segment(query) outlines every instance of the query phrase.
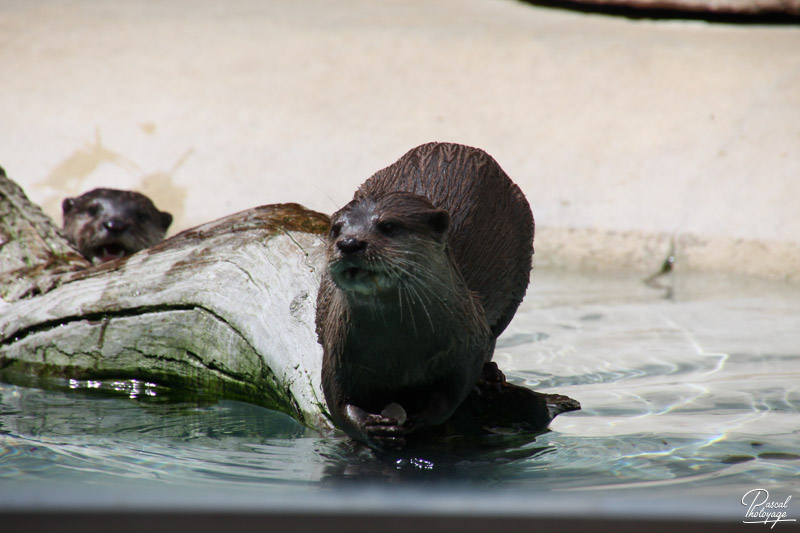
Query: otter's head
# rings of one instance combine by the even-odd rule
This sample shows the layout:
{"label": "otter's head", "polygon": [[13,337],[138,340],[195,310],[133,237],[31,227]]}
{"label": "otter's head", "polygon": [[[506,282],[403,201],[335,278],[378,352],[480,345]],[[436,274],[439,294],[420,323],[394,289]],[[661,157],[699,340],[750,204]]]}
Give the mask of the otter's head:
{"label": "otter's head", "polygon": [[364,295],[378,295],[396,288],[399,282],[410,279],[425,280],[424,273],[432,262],[439,262],[446,257],[447,234],[450,222],[448,211],[434,207],[425,197],[405,192],[392,192],[376,198],[366,197],[355,199],[333,215],[328,240],[327,256],[331,277],[340,289],[349,293]]}
{"label": "otter's head", "polygon": [[172,214],[159,211],[148,197],[136,192],[101,188],[92,190],[76,198],[67,198],[62,203],[64,223],[64,231],[67,237],[80,251],[88,259],[95,263],[99,263],[126,256],[152,246],[162,240],[172,220]]}

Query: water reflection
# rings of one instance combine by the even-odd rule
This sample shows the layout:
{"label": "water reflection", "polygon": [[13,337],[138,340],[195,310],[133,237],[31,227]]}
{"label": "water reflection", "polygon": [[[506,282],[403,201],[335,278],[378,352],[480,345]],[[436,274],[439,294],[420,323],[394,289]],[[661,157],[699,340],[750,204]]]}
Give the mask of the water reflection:
{"label": "water reflection", "polygon": [[400,453],[376,454],[335,433],[318,435],[285,415],[244,403],[182,396],[151,382],[71,382],[60,391],[0,384],[0,487],[19,480],[47,484],[54,480],[116,487],[156,480],[186,487],[199,483],[214,488],[298,486],[324,488],[373,482],[384,485],[436,486],[455,483],[487,487],[523,488],[530,491],[695,489],[713,491],[761,485],[787,487],[796,484],[800,465],[800,339],[795,318],[800,315],[800,295],[796,288],[772,285],[736,286],[736,292],[719,290],[712,282],[704,290],[676,281],[672,301],[624,279],[551,278],[538,272],[533,292],[498,345],[496,359],[512,381],[541,391],[567,394],[581,401],[584,410],[559,416],[550,431],[537,436],[454,439],[436,448],[407,449]]}

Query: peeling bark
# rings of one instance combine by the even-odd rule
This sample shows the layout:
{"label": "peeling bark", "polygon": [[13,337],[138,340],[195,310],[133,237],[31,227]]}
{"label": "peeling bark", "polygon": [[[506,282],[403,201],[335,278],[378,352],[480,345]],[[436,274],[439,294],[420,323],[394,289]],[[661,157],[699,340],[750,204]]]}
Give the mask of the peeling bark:
{"label": "peeling bark", "polygon": [[85,268],[91,265],[66,239],[39,207],[31,203],[17,184],[0,174],[0,298],[8,302],[45,292],[57,285],[63,273],[74,272]]}

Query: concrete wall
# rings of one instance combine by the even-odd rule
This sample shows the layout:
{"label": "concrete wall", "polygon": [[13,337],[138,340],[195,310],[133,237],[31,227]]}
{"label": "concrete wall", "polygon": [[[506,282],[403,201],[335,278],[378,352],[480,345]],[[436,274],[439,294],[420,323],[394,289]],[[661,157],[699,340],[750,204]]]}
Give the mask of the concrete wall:
{"label": "concrete wall", "polygon": [[58,222],[60,199],[99,186],[139,189],[175,215],[172,233],[239,210],[267,203],[294,201],[328,213],[345,203],[360,182],[416,145],[436,139],[480,146],[492,154],[527,194],[537,219],[536,261],[537,267],[657,270],[674,242],[678,268],[732,271],[800,282],[800,26],[741,26],[682,21],[640,21],[532,7],[512,0],[247,0],[89,1],[4,0],[0,5],[0,164]]}

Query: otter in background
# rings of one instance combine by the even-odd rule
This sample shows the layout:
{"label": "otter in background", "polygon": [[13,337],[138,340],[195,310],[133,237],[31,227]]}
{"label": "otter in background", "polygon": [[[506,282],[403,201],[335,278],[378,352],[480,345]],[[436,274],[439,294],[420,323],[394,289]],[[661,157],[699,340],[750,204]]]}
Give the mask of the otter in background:
{"label": "otter in background", "polygon": [[504,377],[491,360],[497,337],[510,322],[525,293],[529,280],[533,250],[534,220],[523,193],[488,154],[479,149],[449,143],[431,143],[410,150],[394,164],[376,173],[358,189],[353,200],[333,215],[327,243],[327,267],[323,274],[317,302],[317,333],[323,348],[322,386],[333,421],[351,437],[377,449],[402,447],[410,433],[445,423],[481,379],[503,383]]}
{"label": "otter in background", "polygon": [[172,214],[159,211],[148,197],[136,192],[102,188],[98,188],[75,198],[66,198],[62,203],[65,235],[86,258],[96,264],[127,256],[154,245],[162,240],[172,221]]}

